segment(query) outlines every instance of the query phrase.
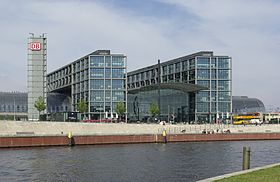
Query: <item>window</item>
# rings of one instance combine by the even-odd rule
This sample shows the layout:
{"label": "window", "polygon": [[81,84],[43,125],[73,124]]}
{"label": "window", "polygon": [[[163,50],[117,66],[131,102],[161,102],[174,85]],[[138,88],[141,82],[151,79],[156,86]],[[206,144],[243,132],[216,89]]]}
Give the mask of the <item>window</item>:
{"label": "window", "polygon": [[104,57],[102,56],[93,56],[92,58],[91,56],[90,62],[91,66],[98,67],[104,67]]}
{"label": "window", "polygon": [[201,69],[209,68],[210,63],[209,65],[209,63],[210,59],[208,58],[204,58],[201,57],[197,58],[197,68],[203,68]]}
{"label": "window", "polygon": [[91,80],[90,86],[92,86],[89,88],[94,89],[104,89],[104,80],[103,79],[101,80]]}
{"label": "window", "polygon": [[111,78],[111,69],[106,68],[105,71],[105,78]]}
{"label": "window", "polygon": [[197,83],[199,85],[201,85],[209,88],[210,86],[210,81],[206,80],[198,80]]}
{"label": "window", "polygon": [[105,91],[105,101],[111,101],[111,91]]}
{"label": "window", "polygon": [[112,89],[114,90],[125,89],[124,80],[112,80]]}
{"label": "window", "polygon": [[182,73],[182,77],[183,81],[184,82],[188,80],[188,75],[186,71]]}
{"label": "window", "polygon": [[100,91],[96,90],[97,91],[91,91],[91,101],[104,101],[104,91]]}
{"label": "window", "polygon": [[189,62],[185,61],[183,62],[182,63],[182,70],[187,70],[188,68],[188,63]]}
{"label": "window", "polygon": [[218,90],[227,91],[231,90],[230,89],[230,81],[226,81],[220,80],[218,82]]}
{"label": "window", "polygon": [[167,76],[163,76],[162,78],[162,82],[166,83],[167,81]]}
{"label": "window", "polygon": [[110,67],[111,65],[111,56],[106,56],[105,59],[105,65],[106,67]]}
{"label": "window", "polygon": [[202,103],[198,102],[197,105],[197,112],[209,112],[209,103]]}
{"label": "window", "polygon": [[104,112],[104,102],[93,102],[95,103],[91,103],[90,111],[93,112]]}
{"label": "window", "polygon": [[180,82],[181,75],[179,74],[181,73],[175,73],[175,80],[176,82]]}
{"label": "window", "polygon": [[143,71],[141,74],[141,80],[145,80],[145,75]]}
{"label": "window", "polygon": [[168,70],[170,70],[168,72],[169,74],[174,73],[174,65],[172,64],[168,66]]}
{"label": "window", "polygon": [[216,105],[217,107],[216,103],[217,102],[211,102],[211,112],[217,112]]}
{"label": "window", "polygon": [[123,101],[124,99],[124,92],[122,91],[113,91],[112,94],[112,101]]}
{"label": "window", "polygon": [[112,58],[112,66],[115,67],[124,67],[125,66],[124,63],[124,57],[114,56]]}
{"label": "window", "polygon": [[215,80],[212,80],[211,83],[211,89],[213,90],[217,90],[217,85]]}
{"label": "window", "polygon": [[229,69],[230,65],[230,59],[228,58],[218,58],[218,68]]}
{"label": "window", "polygon": [[104,69],[98,68],[93,68],[95,69],[91,69],[91,78],[104,78]]}
{"label": "window", "polygon": [[195,71],[194,70],[190,70],[189,73],[189,80],[194,80],[195,78]]}
{"label": "window", "polygon": [[212,91],[211,94],[211,99],[209,100],[214,101],[218,100],[216,98],[216,94],[217,92],[216,91]]}
{"label": "window", "polygon": [[175,75],[172,74],[168,75],[168,80],[169,82],[173,82],[174,78],[174,76]]}
{"label": "window", "polygon": [[111,80],[105,80],[105,89],[111,89]]}
{"label": "window", "polygon": [[230,103],[228,102],[218,102],[218,112],[230,112]]}
{"label": "window", "polygon": [[146,73],[146,79],[149,79],[150,77],[150,72],[148,70]]}
{"label": "window", "polygon": [[201,70],[197,70],[197,78],[200,79],[209,79],[210,77],[210,70],[206,69],[199,69]]}
{"label": "window", "polygon": [[[106,102],[105,105],[105,112],[109,112],[111,111],[111,103],[110,102]],[[109,114],[111,113],[107,113]]]}
{"label": "window", "polygon": [[230,101],[230,92],[218,92],[218,100],[221,101]]}
{"label": "window", "polygon": [[195,59],[191,59],[190,61],[189,59],[189,69],[194,69],[195,67]]}
{"label": "window", "polygon": [[230,78],[230,74],[229,70],[218,70],[218,79],[229,79]]}
{"label": "window", "polygon": [[197,101],[200,102],[204,102],[209,101],[209,92],[207,91],[202,91],[198,93],[196,97],[197,97]]}
{"label": "window", "polygon": [[167,66],[164,66],[162,67],[163,75],[167,75]]}
{"label": "window", "polygon": [[179,62],[180,63],[176,63],[175,66],[175,72],[180,72],[181,67],[181,63]]}
{"label": "window", "polygon": [[213,58],[212,56],[211,61],[211,66],[210,64],[211,68],[216,68],[216,58]]}
{"label": "window", "polygon": [[125,69],[123,69],[113,68],[112,71],[112,78],[125,78]]}
{"label": "window", "polygon": [[212,79],[216,79],[216,70],[211,70],[211,77]]}

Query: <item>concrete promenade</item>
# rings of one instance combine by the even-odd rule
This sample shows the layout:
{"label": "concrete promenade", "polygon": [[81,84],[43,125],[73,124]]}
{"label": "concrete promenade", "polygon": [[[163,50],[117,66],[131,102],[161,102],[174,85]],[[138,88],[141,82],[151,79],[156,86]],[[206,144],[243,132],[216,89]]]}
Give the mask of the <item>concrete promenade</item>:
{"label": "concrete promenade", "polygon": [[204,129],[208,132],[220,133],[225,131],[230,130],[230,133],[240,133],[238,134],[247,133],[280,133],[280,125],[275,125],[265,124],[260,126],[250,125],[242,126],[244,125],[233,125],[203,124],[199,125],[179,124],[174,125],[146,124],[137,124],[115,123],[90,123],[68,122],[39,122],[17,121],[0,121],[0,137],[6,136],[33,135],[43,135],[47,136],[58,135],[64,135],[71,131],[73,135],[130,135],[161,134],[164,129],[166,130],[168,134],[201,134]]}

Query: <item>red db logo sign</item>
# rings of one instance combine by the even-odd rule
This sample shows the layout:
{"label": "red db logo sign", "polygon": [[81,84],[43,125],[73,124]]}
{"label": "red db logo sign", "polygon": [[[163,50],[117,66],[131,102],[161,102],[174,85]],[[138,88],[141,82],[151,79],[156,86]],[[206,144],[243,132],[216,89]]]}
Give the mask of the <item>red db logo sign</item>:
{"label": "red db logo sign", "polygon": [[37,51],[41,50],[41,44],[38,42],[31,42],[30,45],[30,49],[33,51]]}

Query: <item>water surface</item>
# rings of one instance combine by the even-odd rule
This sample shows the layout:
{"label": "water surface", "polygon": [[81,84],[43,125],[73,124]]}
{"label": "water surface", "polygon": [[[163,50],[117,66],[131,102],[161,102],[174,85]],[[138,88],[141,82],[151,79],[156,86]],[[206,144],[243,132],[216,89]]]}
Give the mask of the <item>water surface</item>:
{"label": "water surface", "polygon": [[110,181],[114,182],[135,181],[158,181],[162,182],[181,181],[194,181],[223,174],[241,170],[242,166],[242,150],[243,146],[251,146],[251,167],[256,167],[278,162],[280,162],[280,141],[247,141],[239,142],[235,141],[233,142],[203,142],[156,144],[131,144],[109,145],[95,145],[68,147],[42,147],[26,148],[0,149],[0,181]]}

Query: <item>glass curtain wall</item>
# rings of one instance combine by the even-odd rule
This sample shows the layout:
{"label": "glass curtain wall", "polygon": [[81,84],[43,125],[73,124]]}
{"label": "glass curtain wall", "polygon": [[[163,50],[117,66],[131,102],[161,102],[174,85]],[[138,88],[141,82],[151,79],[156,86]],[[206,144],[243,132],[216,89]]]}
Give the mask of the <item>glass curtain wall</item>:
{"label": "glass curtain wall", "polygon": [[230,119],[229,115],[231,112],[231,69],[230,58],[226,57],[196,57],[196,83],[200,85],[205,86],[210,89],[206,91],[200,91],[196,96],[196,121],[199,122],[213,123],[216,122],[223,122],[227,119]]}
{"label": "glass curtain wall", "polygon": [[[0,92],[0,120],[4,119],[13,120],[26,120],[27,118],[27,109],[28,111],[27,102],[27,93],[7,92]],[[18,115],[21,114],[22,116]]]}
{"label": "glass curtain wall", "polygon": [[[182,122],[189,122],[188,108],[189,110],[188,103],[188,93],[179,90],[165,89],[160,90],[161,100],[161,120],[167,121]],[[140,121],[143,122],[156,122],[155,118],[152,119],[150,109],[152,103],[157,105],[158,101],[158,90],[150,90],[148,91],[140,91],[135,94],[128,94],[128,114],[129,112],[128,118],[130,122]]]}
{"label": "glass curtain wall", "polygon": [[118,102],[123,102],[125,105],[126,99],[126,60],[124,56],[104,55],[99,55],[97,56],[90,56],[90,113],[91,119],[96,120],[96,119],[115,118],[117,117],[115,110],[116,106]]}

